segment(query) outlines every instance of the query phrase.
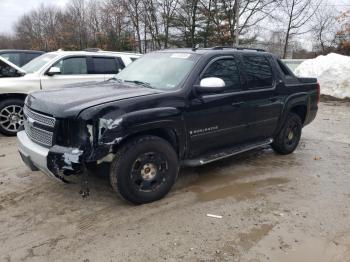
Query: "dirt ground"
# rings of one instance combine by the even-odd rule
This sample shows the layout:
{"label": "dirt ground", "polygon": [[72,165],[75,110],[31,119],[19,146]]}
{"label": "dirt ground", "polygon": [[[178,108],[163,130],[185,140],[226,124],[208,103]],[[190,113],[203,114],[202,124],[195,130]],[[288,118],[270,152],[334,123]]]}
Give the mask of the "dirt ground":
{"label": "dirt ground", "polygon": [[[350,261],[350,102],[321,102],[317,119],[303,130],[301,143],[293,154],[286,156],[277,155],[269,148],[256,150],[202,167],[182,170],[175,187],[167,197],[155,203],[141,206],[132,206],[119,199],[109,186],[106,170],[101,169],[101,173],[90,178],[91,196],[84,200],[78,195],[79,184],[62,185],[39,172],[30,172],[21,161],[17,152],[15,138],[0,137],[0,261],[183,261],[306,261],[310,262]],[[220,215],[222,219],[207,217],[208,213]]]}

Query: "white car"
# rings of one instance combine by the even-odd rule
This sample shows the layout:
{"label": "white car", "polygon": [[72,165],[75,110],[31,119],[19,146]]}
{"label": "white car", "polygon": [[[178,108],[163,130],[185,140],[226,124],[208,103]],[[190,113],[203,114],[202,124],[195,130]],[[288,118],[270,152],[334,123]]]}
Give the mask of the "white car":
{"label": "white car", "polygon": [[6,135],[15,135],[23,121],[23,106],[24,100],[29,92],[56,88],[71,84],[90,81],[103,81],[108,80],[133,61],[140,57],[140,54],[102,51],[57,51],[44,54],[34,59],[20,68],[9,62],[0,58],[0,132]]}

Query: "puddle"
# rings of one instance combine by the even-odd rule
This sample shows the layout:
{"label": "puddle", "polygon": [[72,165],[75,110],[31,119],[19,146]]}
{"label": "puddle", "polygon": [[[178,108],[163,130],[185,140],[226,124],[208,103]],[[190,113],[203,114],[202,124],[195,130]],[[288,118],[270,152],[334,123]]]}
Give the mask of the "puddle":
{"label": "puddle", "polygon": [[[265,258],[261,261],[281,262],[279,261],[288,262],[302,261],[319,262],[343,262],[350,261],[350,238],[344,236],[332,241],[319,237],[313,237],[306,235],[303,231],[290,232],[281,228],[282,229],[273,230],[264,237],[260,238],[262,239],[253,249],[259,254],[263,254]],[[257,254],[253,252],[249,255],[256,257]]]}
{"label": "puddle", "polygon": [[[209,183],[205,181],[201,181],[196,185],[190,187],[189,190],[197,194],[197,199],[202,202],[212,201],[225,198],[232,197],[238,200],[242,200],[254,198],[263,194],[260,191],[261,188],[278,185],[285,184],[290,180],[283,178],[271,178],[260,180],[248,182],[237,182],[230,184],[227,183],[232,182],[232,176],[213,176],[212,183]],[[217,187],[211,190],[209,190],[214,187]]]}
{"label": "puddle", "polygon": [[238,239],[231,241],[226,241],[222,249],[224,252],[229,254],[232,256],[234,256],[240,253],[241,251],[246,252],[267,235],[269,234],[273,227],[273,225],[267,224],[263,224],[258,227],[253,228],[252,230],[247,233],[240,233],[238,237]]}

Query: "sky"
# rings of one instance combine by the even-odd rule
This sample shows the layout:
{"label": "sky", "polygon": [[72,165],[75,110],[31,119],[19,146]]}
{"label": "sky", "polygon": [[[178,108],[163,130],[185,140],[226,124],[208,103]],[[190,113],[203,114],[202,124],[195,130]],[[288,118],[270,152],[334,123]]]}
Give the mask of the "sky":
{"label": "sky", "polygon": [[[52,4],[57,6],[62,7],[71,0],[0,0],[0,33],[12,33],[14,30],[14,24],[20,16],[39,6],[39,5],[43,3],[46,5],[50,5]],[[339,10],[343,10],[350,7],[350,0],[323,0],[325,4],[330,5]]]}
{"label": "sky", "polygon": [[0,33],[12,33],[14,30],[14,24],[20,16],[39,6],[39,5],[43,3],[46,5],[54,5],[62,7],[70,0],[0,0]]}

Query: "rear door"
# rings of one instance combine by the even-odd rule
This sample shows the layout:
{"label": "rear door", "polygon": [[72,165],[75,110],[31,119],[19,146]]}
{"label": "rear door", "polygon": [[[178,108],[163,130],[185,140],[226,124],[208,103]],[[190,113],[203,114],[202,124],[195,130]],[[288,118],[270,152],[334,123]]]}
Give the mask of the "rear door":
{"label": "rear door", "polygon": [[283,104],[282,97],[277,94],[277,86],[281,84],[272,67],[272,58],[266,55],[246,53],[248,54],[243,53],[240,55],[241,61],[241,66],[245,79],[244,85],[246,90],[243,99],[246,109],[245,114],[245,118],[247,126],[247,139],[252,142],[261,140],[272,137],[275,130],[276,129]]}
{"label": "rear door", "polygon": [[236,59],[234,56],[216,57],[208,64],[201,74],[197,82],[198,85],[200,80],[207,77],[218,77],[225,81],[226,87],[225,91],[218,93],[203,93],[199,94],[195,91],[185,114],[185,118],[191,157],[205,153],[209,151],[242,143],[245,141],[246,132],[245,121],[245,109],[242,105],[240,92],[242,91],[241,78]]}
{"label": "rear door", "polygon": [[46,89],[57,88],[67,85],[73,84],[90,81],[104,81],[104,75],[89,74],[88,69],[87,60],[87,56],[70,56],[60,59],[59,61],[52,65],[52,67],[56,67],[60,68],[61,73],[56,75],[50,76],[46,74],[41,77],[41,83],[42,89]]}

